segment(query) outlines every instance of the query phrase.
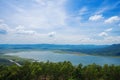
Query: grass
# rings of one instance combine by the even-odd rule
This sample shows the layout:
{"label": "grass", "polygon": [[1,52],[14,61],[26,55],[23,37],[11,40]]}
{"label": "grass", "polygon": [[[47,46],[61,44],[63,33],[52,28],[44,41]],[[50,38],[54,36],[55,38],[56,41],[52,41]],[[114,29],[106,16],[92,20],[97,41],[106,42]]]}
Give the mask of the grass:
{"label": "grass", "polygon": [[0,64],[12,64],[12,63],[8,61],[11,60],[12,60],[21,64],[23,64],[25,62],[30,62],[35,60],[31,59],[28,59],[15,56],[11,56],[2,54],[0,56]]}

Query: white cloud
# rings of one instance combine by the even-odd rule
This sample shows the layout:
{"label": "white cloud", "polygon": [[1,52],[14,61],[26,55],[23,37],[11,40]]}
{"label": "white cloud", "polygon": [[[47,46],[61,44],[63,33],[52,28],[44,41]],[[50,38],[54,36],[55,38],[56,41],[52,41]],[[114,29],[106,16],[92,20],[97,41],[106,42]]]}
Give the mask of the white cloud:
{"label": "white cloud", "polygon": [[10,26],[9,26],[3,22],[3,19],[2,22],[0,24],[0,30],[4,31],[5,32],[12,35],[19,34],[27,34],[25,35],[30,34],[35,34],[37,33],[33,30],[29,30],[27,29],[23,26],[19,25],[18,27],[14,28],[10,28]]}
{"label": "white cloud", "polygon": [[15,33],[20,34],[35,34],[36,32],[32,30],[26,30],[28,31],[24,30],[20,30]]}
{"label": "white cloud", "polygon": [[103,17],[102,15],[92,15],[94,16],[90,16],[89,19],[91,21],[97,21],[104,18]]}
{"label": "white cloud", "polygon": [[[66,21],[67,17],[63,4],[64,6],[64,1],[67,1],[65,0],[58,0],[60,1],[56,0],[35,0],[34,6],[35,4],[35,6],[29,9],[24,9],[25,12],[20,13],[16,13],[10,17],[8,17],[12,19],[15,20],[10,22],[13,24],[20,24],[25,26],[29,28],[36,29],[41,29],[48,30],[48,28],[52,30],[54,28],[58,27],[62,27],[66,25]],[[40,6],[43,5],[45,6]]]}
{"label": "white cloud", "polygon": [[108,32],[112,31],[113,29],[114,28],[109,28],[105,30],[105,31],[98,34],[99,36],[104,37],[108,36]]}
{"label": "white cloud", "polygon": [[109,28],[104,31],[109,32],[113,30],[113,28]]}
{"label": "white cloud", "polygon": [[104,37],[109,35],[105,32],[102,32],[98,34],[99,36]]}
{"label": "white cloud", "polygon": [[23,30],[25,27],[21,25],[19,25],[19,26],[14,29],[16,30]]}
{"label": "white cloud", "polygon": [[11,30],[8,26],[8,25],[4,23],[4,20],[0,19],[0,30],[6,31],[6,33],[10,32]]}
{"label": "white cloud", "polygon": [[[107,28],[109,26],[114,26],[110,24],[104,24],[103,21],[98,21],[104,18],[103,15],[98,15],[107,10],[107,7],[105,10],[105,8],[98,12],[97,14],[90,17],[89,18],[90,21],[83,21],[87,18],[84,18],[84,15],[87,14],[86,16],[87,16],[92,13],[88,11],[87,7],[82,7],[77,15],[75,14],[71,15],[66,12],[65,7],[64,5],[66,0],[31,0],[33,1],[31,6],[29,6],[29,8],[22,4],[20,5],[22,6],[13,6],[15,5],[11,3],[12,8],[13,12],[14,15],[6,15],[7,17],[8,24],[10,24],[9,26],[7,25],[2,23],[3,22],[1,19],[0,22],[2,24],[2,28],[0,24],[0,27],[2,29],[7,30],[8,34],[3,39],[3,42],[7,43],[46,43],[65,44],[87,44],[91,43],[95,44],[104,43],[106,42],[107,44],[107,41],[111,43],[115,43],[116,40],[114,39],[113,38],[119,39],[120,41],[120,38],[116,37],[109,38],[111,37],[107,34],[111,31],[112,31],[112,28],[107,29],[100,33],[99,36],[101,36],[100,39],[96,39],[92,39],[93,35],[91,34],[95,34],[96,37],[96,33],[99,32],[99,29]],[[108,41],[110,40],[108,39],[113,39],[113,40]],[[2,42],[2,41],[0,41],[1,44]],[[94,22],[94,21],[96,21],[98,22]],[[18,25],[20,26],[16,27]],[[23,26],[21,26],[22,24]],[[57,35],[56,33],[57,31]],[[97,37],[98,38],[98,34]],[[1,39],[1,35],[0,37]],[[51,32],[52,31],[54,32]],[[101,38],[102,37],[104,38]]]}
{"label": "white cloud", "polygon": [[51,32],[49,33],[48,34],[49,37],[54,37],[56,34],[56,32]]}
{"label": "white cloud", "polygon": [[117,44],[119,44],[120,42],[120,36],[109,36],[105,38],[103,38],[105,39],[101,41],[101,43],[110,44],[114,44],[112,43]]}
{"label": "white cloud", "polygon": [[20,25],[19,26],[15,28],[14,32],[18,34],[36,34],[36,32],[32,30],[28,30],[24,28],[26,27]]}
{"label": "white cloud", "polygon": [[8,28],[6,24],[2,23],[0,23],[0,29],[2,29],[7,30]]}
{"label": "white cloud", "polygon": [[120,21],[120,17],[116,16],[113,16],[109,18],[104,21],[106,23],[112,23]]}

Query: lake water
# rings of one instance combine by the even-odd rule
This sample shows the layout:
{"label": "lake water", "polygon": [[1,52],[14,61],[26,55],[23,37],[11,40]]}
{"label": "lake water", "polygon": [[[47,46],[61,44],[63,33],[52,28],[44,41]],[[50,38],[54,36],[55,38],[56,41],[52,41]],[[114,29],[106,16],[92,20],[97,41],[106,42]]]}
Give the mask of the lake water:
{"label": "lake water", "polygon": [[120,65],[120,58],[108,57],[95,56],[87,55],[83,55],[69,54],[66,53],[66,54],[55,53],[51,51],[27,51],[29,52],[24,52],[10,53],[9,53],[5,55],[19,56],[19,57],[33,59],[39,61],[44,61],[45,62],[49,60],[49,61],[54,62],[58,62],[69,61],[73,63],[71,64],[77,65],[81,63],[84,65],[86,65],[94,63],[101,65],[107,64],[112,65],[110,64]]}

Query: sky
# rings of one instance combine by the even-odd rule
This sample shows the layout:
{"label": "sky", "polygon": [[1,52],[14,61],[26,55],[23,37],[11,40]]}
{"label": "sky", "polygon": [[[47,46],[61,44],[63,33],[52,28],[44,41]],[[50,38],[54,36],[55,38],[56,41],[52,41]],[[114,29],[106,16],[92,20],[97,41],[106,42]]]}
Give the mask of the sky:
{"label": "sky", "polygon": [[100,44],[98,45],[107,44],[116,44],[120,43],[120,0],[0,0],[0,44]]}

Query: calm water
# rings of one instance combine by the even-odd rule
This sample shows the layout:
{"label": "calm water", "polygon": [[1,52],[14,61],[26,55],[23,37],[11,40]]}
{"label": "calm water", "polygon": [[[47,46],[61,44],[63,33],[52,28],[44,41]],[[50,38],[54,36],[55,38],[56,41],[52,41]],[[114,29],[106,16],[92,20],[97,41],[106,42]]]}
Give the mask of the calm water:
{"label": "calm water", "polygon": [[94,63],[101,65],[107,64],[111,65],[110,64],[120,65],[120,58],[106,57],[97,56],[85,55],[79,56],[81,55],[69,54],[64,54],[56,53],[49,51],[30,51],[28,52],[23,52],[11,53],[5,54],[7,55],[11,55],[18,56],[24,58],[34,59],[40,61],[44,61],[45,62],[49,60],[49,61],[54,62],[59,62],[60,60],[60,62],[64,61],[68,61],[72,62],[72,64],[76,65],[80,63],[83,63],[81,64],[86,65]]}

